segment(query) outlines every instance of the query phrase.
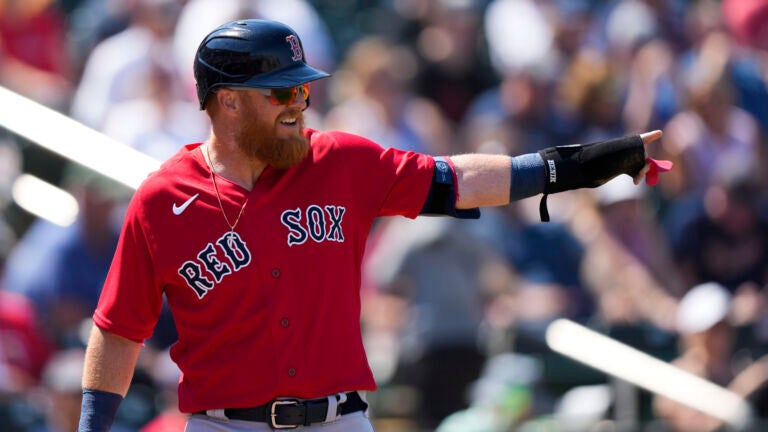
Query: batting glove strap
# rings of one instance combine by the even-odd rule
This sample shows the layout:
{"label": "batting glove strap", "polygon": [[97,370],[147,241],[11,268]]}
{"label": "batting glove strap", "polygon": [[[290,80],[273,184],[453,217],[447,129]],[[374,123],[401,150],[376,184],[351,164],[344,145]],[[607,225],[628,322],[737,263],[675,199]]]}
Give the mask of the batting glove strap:
{"label": "batting glove strap", "polygon": [[546,173],[546,179],[544,187],[544,194],[540,206],[540,214],[542,221],[549,221],[549,216],[546,204],[547,194],[582,188],[592,188],[600,186],[620,174],[627,174],[634,177],[643,167],[645,163],[645,151],[642,139],[639,134],[620,138],[586,144],[578,144],[552,147],[541,150],[539,154],[544,161]]}

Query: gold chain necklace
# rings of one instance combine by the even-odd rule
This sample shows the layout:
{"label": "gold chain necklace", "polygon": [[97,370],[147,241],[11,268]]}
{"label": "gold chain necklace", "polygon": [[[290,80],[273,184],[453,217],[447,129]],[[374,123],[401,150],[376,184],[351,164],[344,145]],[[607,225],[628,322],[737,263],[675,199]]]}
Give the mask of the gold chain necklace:
{"label": "gold chain necklace", "polygon": [[208,156],[208,160],[211,176],[212,181],[216,195],[221,211],[226,223],[230,227],[230,231],[228,237],[228,242],[234,242],[235,234],[235,229],[240,220],[241,217],[248,202],[248,197],[242,205],[239,212],[234,224],[230,223],[223,206],[222,202],[215,178],[215,174],[213,166],[213,162],[210,156],[209,149],[209,145],[206,145],[206,155]]}

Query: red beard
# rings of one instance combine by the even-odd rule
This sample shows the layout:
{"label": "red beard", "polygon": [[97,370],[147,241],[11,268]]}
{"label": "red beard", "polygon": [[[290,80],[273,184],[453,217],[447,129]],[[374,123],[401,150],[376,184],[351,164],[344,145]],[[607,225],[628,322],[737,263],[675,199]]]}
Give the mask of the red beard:
{"label": "red beard", "polygon": [[275,132],[275,128],[280,126],[279,119],[290,117],[296,118],[299,132],[304,129],[303,114],[299,111],[293,111],[281,116],[276,120],[276,124],[270,124],[259,120],[264,116],[260,116],[253,106],[248,106],[250,114],[245,116],[248,120],[244,121],[241,128],[236,135],[237,142],[241,150],[249,157],[253,157],[275,168],[286,169],[300,162],[307,155],[309,148],[309,140],[300,133],[294,134],[288,138],[279,138]]}

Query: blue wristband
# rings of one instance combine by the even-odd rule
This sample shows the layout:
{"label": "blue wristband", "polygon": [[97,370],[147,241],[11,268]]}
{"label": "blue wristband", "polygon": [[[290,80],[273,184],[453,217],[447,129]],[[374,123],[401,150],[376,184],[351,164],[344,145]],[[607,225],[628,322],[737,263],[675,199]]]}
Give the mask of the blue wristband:
{"label": "blue wristband", "polygon": [[114,393],[90,389],[83,389],[83,393],[80,418],[78,432],[108,432],[115,418],[119,406],[123,399],[121,395]]}
{"label": "blue wristband", "polygon": [[543,158],[537,153],[530,153],[515,157],[512,157],[511,168],[510,202],[536,195],[544,191],[546,176],[546,172]]}

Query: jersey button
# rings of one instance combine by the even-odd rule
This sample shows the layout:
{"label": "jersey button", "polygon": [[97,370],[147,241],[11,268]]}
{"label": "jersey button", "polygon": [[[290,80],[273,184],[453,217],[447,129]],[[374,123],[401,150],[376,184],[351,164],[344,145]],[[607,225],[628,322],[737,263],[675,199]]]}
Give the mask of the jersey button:
{"label": "jersey button", "polygon": [[285,318],[282,318],[280,322],[281,326],[285,328],[287,328],[289,325],[290,324],[289,319]]}
{"label": "jersey button", "polygon": [[281,273],[280,274],[280,270],[276,268],[273,268],[271,272],[271,276],[274,278],[279,278]]}
{"label": "jersey button", "polygon": [[289,370],[288,368],[288,375],[292,377],[294,377],[296,374],[296,370],[294,368],[290,368]]}

